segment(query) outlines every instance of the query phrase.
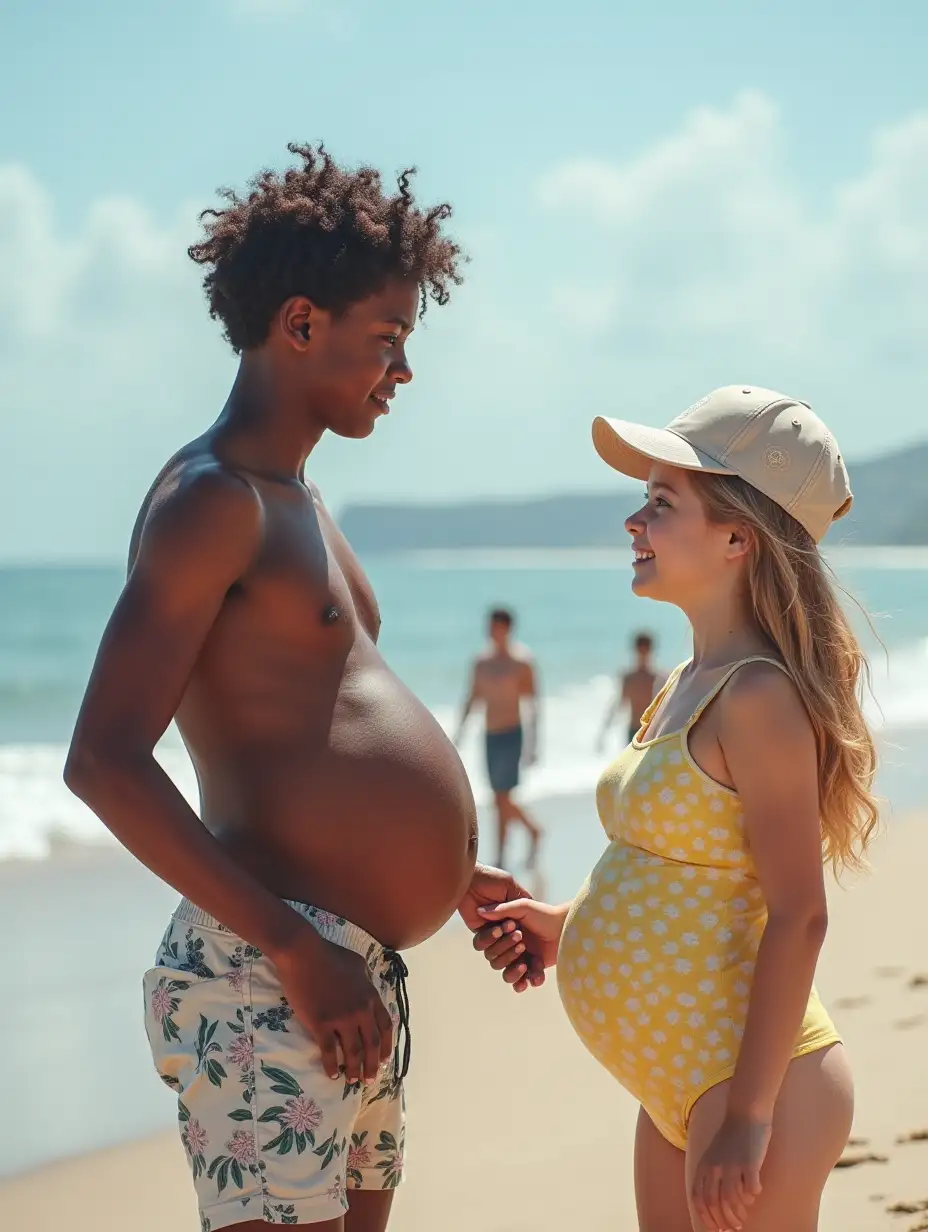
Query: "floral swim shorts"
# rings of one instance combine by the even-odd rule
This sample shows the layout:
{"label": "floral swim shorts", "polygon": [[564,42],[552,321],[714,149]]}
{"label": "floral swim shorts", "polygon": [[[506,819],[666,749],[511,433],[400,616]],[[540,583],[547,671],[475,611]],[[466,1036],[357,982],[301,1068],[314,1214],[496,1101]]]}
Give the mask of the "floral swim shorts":
{"label": "floral swim shorts", "polygon": [[[403,960],[347,920],[304,904],[290,903],[325,939],[361,954],[393,1020],[397,1043],[396,1057],[384,1065],[377,1081],[369,1086],[330,1079],[322,1068],[319,1048],[293,1016],[270,960],[185,899],[172,917],[151,970],[144,977],[146,1028],[158,1076],[178,1094],[180,1132],[197,1192],[203,1232],[257,1219],[273,1224],[317,1223],[339,1217],[348,1207],[346,1189],[393,1189],[404,1172],[405,1107],[402,1082],[408,1063],[408,1008]],[[405,1057],[399,1047],[402,1027],[406,1027]]]}

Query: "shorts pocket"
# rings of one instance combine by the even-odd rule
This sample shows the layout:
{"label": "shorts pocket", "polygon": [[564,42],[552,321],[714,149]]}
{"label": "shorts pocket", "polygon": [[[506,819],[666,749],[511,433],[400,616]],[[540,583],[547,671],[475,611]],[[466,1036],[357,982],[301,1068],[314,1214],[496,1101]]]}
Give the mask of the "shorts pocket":
{"label": "shorts pocket", "polygon": [[182,921],[172,920],[160,944],[154,965],[143,977],[145,1027],[155,1067],[163,1082],[180,1095],[201,1070],[212,1080],[225,1076],[217,1071],[222,1063],[212,1055],[215,1050],[210,1034],[216,1027],[217,1009],[225,1010],[229,1000],[237,1001],[242,965],[241,947],[231,935],[192,926]]}

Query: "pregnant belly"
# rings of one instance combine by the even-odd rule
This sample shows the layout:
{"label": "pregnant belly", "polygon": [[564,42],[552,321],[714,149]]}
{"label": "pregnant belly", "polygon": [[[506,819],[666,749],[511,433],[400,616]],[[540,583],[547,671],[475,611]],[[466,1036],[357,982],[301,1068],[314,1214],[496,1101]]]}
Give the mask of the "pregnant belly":
{"label": "pregnant belly", "polygon": [[585,1046],[640,1099],[652,1083],[693,1084],[697,1075],[720,1069],[736,1054],[746,1014],[758,943],[763,927],[763,909],[743,875],[675,863],[615,842],[608,849],[577,898],[565,927],[558,958],[557,981],[566,1013]]}
{"label": "pregnant belly", "polygon": [[265,751],[237,767],[251,802],[236,825],[222,824],[220,835],[280,896],[309,902],[349,918],[386,944],[401,948],[419,943],[439,929],[456,909],[472,875],[476,853],[476,815],[472,791],[458,754],[431,713],[390,674],[382,671],[355,685],[340,698],[326,740],[309,740],[283,753]]}

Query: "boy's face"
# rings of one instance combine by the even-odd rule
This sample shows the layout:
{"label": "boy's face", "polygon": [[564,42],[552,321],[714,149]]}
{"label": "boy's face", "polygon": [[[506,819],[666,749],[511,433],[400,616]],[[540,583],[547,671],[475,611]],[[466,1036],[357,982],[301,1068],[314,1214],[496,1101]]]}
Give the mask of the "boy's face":
{"label": "boy's face", "polygon": [[413,376],[404,351],[419,309],[419,287],[415,281],[396,279],[388,283],[382,291],[352,305],[340,316],[314,308],[309,316],[310,344],[306,350],[306,392],[314,414],[320,418],[324,427],[343,437],[362,438],[371,434],[378,419],[389,412],[390,403],[397,386],[408,383]]}
{"label": "boy's face", "polygon": [[504,647],[511,632],[511,627],[509,623],[505,621],[491,619],[489,623],[489,635],[492,642],[499,647]]}

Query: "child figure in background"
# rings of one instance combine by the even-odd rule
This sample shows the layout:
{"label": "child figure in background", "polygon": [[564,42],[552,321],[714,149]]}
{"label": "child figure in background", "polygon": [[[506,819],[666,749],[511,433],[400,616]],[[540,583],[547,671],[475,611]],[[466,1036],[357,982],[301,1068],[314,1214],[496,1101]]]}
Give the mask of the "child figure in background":
{"label": "child figure in background", "polygon": [[872,788],[876,757],[857,694],[866,661],[830,585],[817,542],[852,503],[848,477],[832,434],[806,405],[767,390],[737,386],[716,390],[661,431],[598,417],[593,426],[596,449],[614,469],[647,481],[646,503],[625,522],[633,544],[634,593],[676,604],[692,623],[693,658],[676,669],[644,714],[637,735],[599,781],[596,804],[610,844],[574,901],[557,908],[523,899],[489,911],[474,944],[519,992],[542,978],[527,961],[555,965],[564,1009],[586,1047],[640,1102],[634,1170],[640,1232],[747,1229],[751,1232],[814,1232],[824,1185],[845,1144],[852,1123],[853,1085],[845,1049],[812,983],[827,924],[823,865],[856,866],[878,820]]}
{"label": "child figure in background", "polygon": [[532,766],[537,758],[540,711],[536,665],[529,649],[512,638],[515,614],[507,608],[496,608],[490,612],[488,622],[488,646],[477,658],[472,666],[470,687],[454,742],[460,744],[468,717],[476,705],[484,709],[487,777],[494,797],[498,837],[496,863],[499,868],[506,868],[508,834],[511,824],[521,825],[530,837],[527,868],[536,869],[543,830],[512,797],[519,785],[522,766]]}
{"label": "child figure in background", "polygon": [[604,750],[606,734],[627,706],[628,713],[628,742],[633,739],[639,728],[642,715],[664,681],[664,674],[655,668],[653,660],[654,642],[652,635],[646,632],[640,632],[634,636],[633,647],[635,658],[634,666],[619,675],[617,690],[607,710],[597,742],[597,752]]}

